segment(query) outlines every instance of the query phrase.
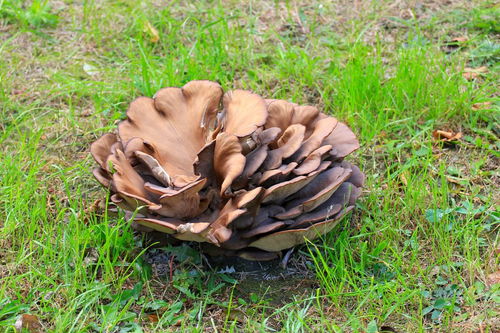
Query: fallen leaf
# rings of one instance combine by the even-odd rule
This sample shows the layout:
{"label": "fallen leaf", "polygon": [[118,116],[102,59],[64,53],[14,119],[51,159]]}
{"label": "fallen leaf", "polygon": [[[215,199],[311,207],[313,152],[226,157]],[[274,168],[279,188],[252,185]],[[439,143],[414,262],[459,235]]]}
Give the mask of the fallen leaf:
{"label": "fallen leaf", "polygon": [[79,116],[82,117],[88,117],[92,115],[92,114],[91,110],[85,110],[81,112]]}
{"label": "fallen leaf", "polygon": [[472,105],[472,109],[475,110],[486,109],[490,109],[492,104],[492,103],[488,101],[489,102],[483,102],[475,103]]}
{"label": "fallen leaf", "polygon": [[460,36],[462,37],[456,37],[446,42],[443,46],[444,51],[445,51],[448,53],[450,53],[456,50],[460,47],[463,46],[464,43],[468,41],[468,38],[464,36]]}
{"label": "fallen leaf", "polygon": [[462,75],[465,79],[470,81],[478,78],[480,75],[488,72],[488,68],[485,66],[480,66],[482,67],[474,68],[470,68],[468,67],[464,68],[463,74]]}
{"label": "fallen leaf", "polygon": [[28,314],[22,314],[17,320],[14,325],[17,332],[21,332],[23,329],[27,329],[28,331],[32,333],[41,332],[42,327],[37,316]]}
{"label": "fallen leaf", "polygon": [[464,71],[473,71],[479,73],[487,73],[489,71],[487,66],[480,66],[482,67],[474,68],[465,68]]}
{"label": "fallen leaf", "polygon": [[468,180],[456,177],[450,176],[446,176],[446,178],[448,182],[463,186],[466,186],[468,184]]}
{"label": "fallen leaf", "polygon": [[461,36],[459,37],[454,38],[450,41],[457,43],[462,43],[468,41],[468,38],[464,36]]}
{"label": "fallen leaf", "polygon": [[152,323],[157,323],[159,320],[158,316],[155,314],[149,314],[148,317],[149,321],[154,322]]}
{"label": "fallen leaf", "polygon": [[408,182],[405,173],[406,175],[406,172],[402,172],[400,175],[401,182],[406,186],[408,185]]}
{"label": "fallen leaf", "polygon": [[462,139],[462,133],[460,132],[452,132],[441,130],[434,130],[432,134],[433,138],[439,141],[447,142],[458,141],[461,137]]}
{"label": "fallen leaf", "polygon": [[149,35],[150,39],[150,42],[155,43],[159,41],[159,33],[157,29],[148,21],[146,21],[144,25],[144,32],[145,32]]}
{"label": "fallen leaf", "polygon": [[479,76],[479,74],[474,72],[465,72],[461,75],[467,80],[470,81],[478,78]]}
{"label": "fallen leaf", "polygon": [[497,271],[493,273],[488,275],[486,281],[488,286],[491,286],[496,284],[500,284],[500,270]]}

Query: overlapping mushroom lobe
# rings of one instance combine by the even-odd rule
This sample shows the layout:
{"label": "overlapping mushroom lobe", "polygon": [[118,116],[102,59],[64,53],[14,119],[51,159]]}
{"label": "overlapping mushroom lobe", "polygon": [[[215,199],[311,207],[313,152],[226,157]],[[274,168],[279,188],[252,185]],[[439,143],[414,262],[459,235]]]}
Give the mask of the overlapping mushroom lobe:
{"label": "overlapping mushroom lobe", "polygon": [[281,251],[323,234],[332,229],[338,220],[353,208],[364,182],[364,174],[356,167],[342,160],[360,146],[356,137],[346,125],[310,106],[302,106],[282,100],[266,100],[250,91],[236,90],[224,93],[218,83],[207,81],[191,81],[181,88],[163,88],[153,98],[139,97],[130,104],[126,119],[119,124],[117,134],[106,134],[92,144],[90,152],[99,165],[92,171],[97,180],[111,192],[111,200],[126,211],[133,212],[134,221],[144,227],[162,232],[182,240],[208,243],[229,254],[254,259],[276,258],[268,253]]}

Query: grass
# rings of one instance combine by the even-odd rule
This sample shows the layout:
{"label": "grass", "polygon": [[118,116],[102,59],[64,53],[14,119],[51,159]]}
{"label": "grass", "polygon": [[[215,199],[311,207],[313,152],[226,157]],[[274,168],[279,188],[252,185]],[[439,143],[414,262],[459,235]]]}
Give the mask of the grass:
{"label": "grass", "polygon": [[[25,313],[36,315],[45,332],[255,331],[452,332],[493,332],[499,329],[499,288],[488,280],[499,268],[498,205],[499,196],[498,153],[498,6],[488,1],[458,1],[449,6],[436,0],[413,6],[413,2],[343,2],[311,1],[305,6],[293,1],[208,2],[110,1],[31,1],[0,0],[0,328],[15,333],[14,322]],[[351,157],[368,176],[364,195],[353,214],[321,240],[299,248],[293,260],[304,259],[314,276],[312,287],[301,291],[294,284],[281,286],[275,281],[241,292],[243,282],[205,266],[195,247],[164,247],[165,254],[174,255],[172,279],[148,263],[145,239],[133,233],[122,216],[112,216],[92,204],[106,194],[91,177],[92,161],[88,153],[89,144],[103,133],[114,129],[130,101],[141,95],[152,96],[160,87],[181,85],[192,79],[215,79],[226,89],[247,88],[267,97],[313,104],[347,122],[359,137],[363,147]],[[432,138],[435,128],[464,132],[459,144],[446,145]],[[471,82],[462,77],[463,68],[485,66],[490,70]],[[452,38],[466,36],[467,42],[449,47]],[[287,300],[277,300],[278,293],[285,293]]]}

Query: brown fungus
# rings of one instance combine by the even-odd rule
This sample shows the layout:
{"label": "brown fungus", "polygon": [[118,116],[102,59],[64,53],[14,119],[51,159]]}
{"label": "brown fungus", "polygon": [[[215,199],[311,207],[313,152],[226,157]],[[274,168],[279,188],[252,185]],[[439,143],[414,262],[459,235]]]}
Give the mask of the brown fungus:
{"label": "brown fungus", "polygon": [[141,97],[132,102],[127,112],[127,118],[120,123],[116,134],[107,133],[93,143],[90,150],[98,165],[93,172],[96,179],[111,192],[111,201],[134,217],[133,225],[142,227],[141,230],[157,230],[180,240],[202,242],[209,253],[235,255],[254,260],[266,260],[276,258],[279,252],[317,237],[331,230],[343,215],[353,209],[356,199],[360,196],[365,177],[359,168],[342,160],[358,148],[359,144],[354,134],[346,125],[310,106],[302,106],[282,100],[266,99],[243,89],[224,93],[219,84],[208,81],[191,81],[181,88],[163,88],[153,98]]}

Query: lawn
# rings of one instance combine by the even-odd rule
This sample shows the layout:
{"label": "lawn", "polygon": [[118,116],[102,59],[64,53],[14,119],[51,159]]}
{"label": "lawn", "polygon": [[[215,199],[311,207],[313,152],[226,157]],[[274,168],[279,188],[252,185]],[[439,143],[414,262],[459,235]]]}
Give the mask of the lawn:
{"label": "lawn", "polygon": [[[159,1],[86,1],[0,0],[0,330],[16,333],[15,322],[32,332],[228,332],[499,332],[500,326],[499,152],[500,102],[498,96],[500,45],[500,7],[492,1],[431,0],[423,1]],[[348,158],[367,174],[367,183],[355,210],[324,238],[296,248],[285,270],[276,263],[241,267],[241,262],[230,260],[208,261],[195,244],[174,246],[159,238],[159,243],[132,230],[122,214],[113,214],[104,209],[106,193],[92,177],[93,160],[89,154],[89,144],[101,135],[114,129],[135,96],[151,96],[161,87],[180,86],[193,79],[217,80],[226,90],[243,87],[264,96],[313,105],[349,124],[360,140],[361,148]],[[432,133],[437,129],[461,134],[460,138],[448,142]]]}

